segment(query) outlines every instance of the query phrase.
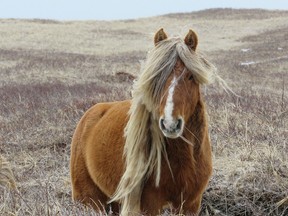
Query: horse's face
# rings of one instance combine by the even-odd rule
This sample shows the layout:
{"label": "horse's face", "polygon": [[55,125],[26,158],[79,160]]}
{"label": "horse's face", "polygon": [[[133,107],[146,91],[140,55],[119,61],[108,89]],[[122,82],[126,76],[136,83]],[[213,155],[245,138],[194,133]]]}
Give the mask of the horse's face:
{"label": "horse's face", "polygon": [[[162,92],[161,103],[160,101],[159,112],[160,117],[159,120],[159,126],[164,135],[169,138],[176,138],[181,136],[184,130],[185,126],[191,117],[199,100],[200,95],[199,84],[195,81],[193,76],[191,72],[187,69],[182,61],[178,59],[173,70],[168,78],[165,86]],[[195,51],[198,42],[196,34],[190,30],[185,39],[185,43],[191,50]],[[167,38],[166,34],[161,29],[155,36],[154,41],[157,46],[158,42]]]}
{"label": "horse's face", "polygon": [[176,138],[182,135],[186,124],[192,115],[199,100],[199,84],[196,83],[191,72],[187,70],[185,66],[179,58],[170,76],[168,77],[166,85],[163,90],[163,94],[159,109],[160,118],[159,121],[159,126],[165,137]]}

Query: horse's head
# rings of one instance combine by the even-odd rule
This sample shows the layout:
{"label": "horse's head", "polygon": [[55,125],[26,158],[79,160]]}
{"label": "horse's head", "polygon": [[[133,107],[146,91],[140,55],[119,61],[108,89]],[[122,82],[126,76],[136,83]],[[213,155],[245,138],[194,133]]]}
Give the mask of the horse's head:
{"label": "horse's head", "polygon": [[[199,84],[196,80],[193,74],[185,65],[182,60],[178,57],[172,71],[167,78],[164,86],[162,90],[160,103],[159,110],[159,126],[164,135],[169,138],[176,138],[181,136],[184,130],[186,124],[189,120],[193,114],[196,106],[199,101],[200,95],[200,91]],[[198,41],[197,36],[191,29],[184,40],[185,43],[191,52],[195,52],[197,45]],[[156,46],[160,42],[167,39],[167,36],[161,28],[156,34],[154,38],[154,42]]]}

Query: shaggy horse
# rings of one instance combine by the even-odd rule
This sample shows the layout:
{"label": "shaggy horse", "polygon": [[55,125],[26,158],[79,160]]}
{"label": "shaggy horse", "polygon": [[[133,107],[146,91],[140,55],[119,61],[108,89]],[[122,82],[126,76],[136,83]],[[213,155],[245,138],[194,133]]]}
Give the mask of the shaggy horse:
{"label": "shaggy horse", "polygon": [[88,110],[80,121],[74,134],[72,142],[70,163],[73,199],[92,206],[96,209],[103,211],[110,203],[113,213],[118,213],[120,205],[120,215],[129,215],[135,213],[154,215],[161,213],[163,207],[169,205],[177,211],[186,214],[198,214],[203,193],[206,187],[212,172],[211,150],[204,104],[200,92],[200,84],[206,84],[216,75],[215,67],[195,51],[199,40],[196,35],[191,29],[183,40],[178,37],[169,38],[161,28],[155,35],[154,39],[155,47],[149,52],[146,60],[141,69],[141,73],[133,88],[132,95],[132,100],[97,104]]}

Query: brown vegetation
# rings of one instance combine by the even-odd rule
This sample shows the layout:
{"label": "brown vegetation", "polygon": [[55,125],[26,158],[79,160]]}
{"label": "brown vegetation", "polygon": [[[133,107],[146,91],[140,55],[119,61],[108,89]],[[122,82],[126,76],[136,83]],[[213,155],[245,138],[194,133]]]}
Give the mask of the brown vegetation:
{"label": "brown vegetation", "polygon": [[19,190],[13,190],[0,186],[0,215],[94,215],[91,210],[72,202],[69,173],[69,160],[71,136],[79,119],[90,106],[100,101],[122,100],[130,97],[130,88],[133,78],[139,70],[139,60],[143,59],[152,43],[152,33],[160,27],[165,27],[169,33],[184,34],[181,30],[191,27],[198,32],[200,48],[218,68],[219,72],[239,97],[226,93],[216,83],[203,90],[210,118],[211,139],[213,147],[214,172],[208,188],[204,195],[202,215],[288,215],[288,174],[287,139],[288,135],[287,82],[288,64],[287,23],[288,11],[238,10],[210,10],[188,14],[177,14],[138,20],[107,22],[94,21],[80,22],[62,22],[46,20],[0,20],[0,102],[0,153],[9,161]]}

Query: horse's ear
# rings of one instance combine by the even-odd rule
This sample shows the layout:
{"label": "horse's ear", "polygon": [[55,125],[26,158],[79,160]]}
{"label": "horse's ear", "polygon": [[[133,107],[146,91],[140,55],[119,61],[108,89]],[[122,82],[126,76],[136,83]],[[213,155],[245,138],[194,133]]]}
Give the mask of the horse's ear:
{"label": "horse's ear", "polygon": [[154,45],[156,46],[159,42],[168,38],[166,34],[163,29],[162,27],[160,30],[158,30],[154,37]]}
{"label": "horse's ear", "polygon": [[186,45],[192,50],[195,51],[198,44],[198,39],[197,35],[194,31],[190,29],[184,40]]}

